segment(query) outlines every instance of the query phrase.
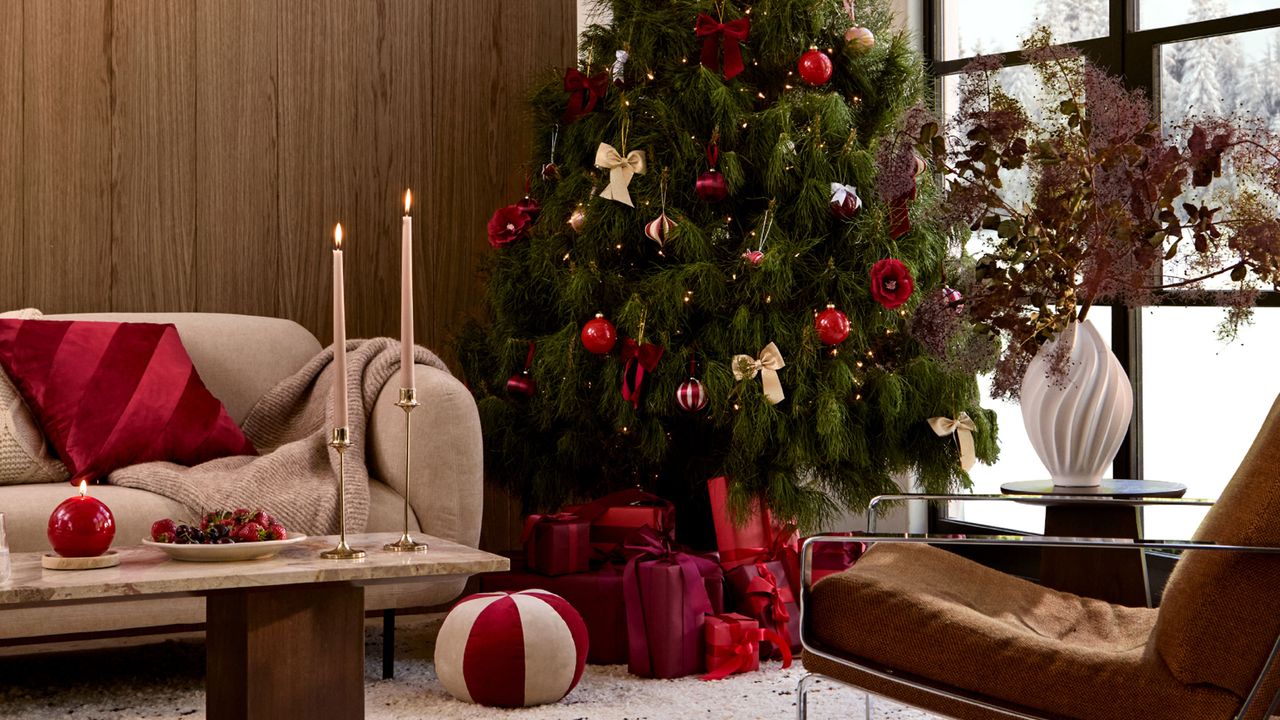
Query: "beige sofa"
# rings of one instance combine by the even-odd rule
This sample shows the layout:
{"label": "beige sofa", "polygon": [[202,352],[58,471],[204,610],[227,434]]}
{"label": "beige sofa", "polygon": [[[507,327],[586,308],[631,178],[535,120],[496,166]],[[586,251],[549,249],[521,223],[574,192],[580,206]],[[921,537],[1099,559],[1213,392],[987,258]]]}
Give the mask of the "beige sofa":
{"label": "beige sofa", "polygon": [[[414,413],[412,447],[415,464],[411,486],[411,529],[475,547],[478,543],[482,508],[482,443],[478,414],[470,394],[458,380],[439,370],[419,365],[416,369],[420,406]],[[296,323],[280,319],[234,315],[192,314],[102,314],[51,316],[45,318],[173,323],[207,387],[226,407],[231,417],[240,424],[258,399],[281,380],[297,371],[322,348],[316,338]],[[203,623],[203,598],[158,599],[0,611],[0,644],[22,643],[25,639],[48,641],[71,635]],[[395,404],[399,387],[394,377],[380,393],[370,421],[366,448],[371,480],[368,532],[399,531],[403,525],[404,449],[403,413]],[[0,510],[6,514],[11,552],[48,550],[45,530],[50,512],[72,492],[67,482],[0,486]],[[150,523],[162,517],[186,518],[190,512],[170,499],[139,490],[97,485],[92,491],[111,507],[117,523],[116,544],[135,544],[149,533]],[[449,602],[462,591],[463,580],[372,587],[366,590],[367,609],[427,606]]]}

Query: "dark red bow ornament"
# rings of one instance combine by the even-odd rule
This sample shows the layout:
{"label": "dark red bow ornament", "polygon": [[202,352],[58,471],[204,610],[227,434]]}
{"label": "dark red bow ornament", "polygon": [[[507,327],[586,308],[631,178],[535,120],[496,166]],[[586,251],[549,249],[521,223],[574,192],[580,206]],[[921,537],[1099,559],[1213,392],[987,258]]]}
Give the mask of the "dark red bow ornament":
{"label": "dark red bow ornament", "polygon": [[724,60],[724,80],[731,80],[744,70],[744,64],[741,45],[749,36],[749,18],[744,17],[725,23],[719,22],[706,13],[700,13],[697,19],[695,30],[696,36],[704,39],[701,55],[701,64],[714,72],[721,71],[720,52],[721,48],[717,48],[717,39],[723,50]]}
{"label": "dark red bow ornament", "polygon": [[570,124],[594,110],[598,102],[605,96],[609,83],[609,76],[607,72],[601,72],[592,76],[588,76],[575,68],[567,68],[564,79],[564,89],[569,95],[569,100],[561,120],[566,124]]}
{"label": "dark red bow ornament", "polygon": [[626,338],[621,351],[621,359],[624,364],[624,372],[621,392],[624,399],[630,401],[634,408],[638,409],[642,385],[646,372],[652,372],[656,367],[664,351],[662,347],[649,343],[640,344],[631,338]]}

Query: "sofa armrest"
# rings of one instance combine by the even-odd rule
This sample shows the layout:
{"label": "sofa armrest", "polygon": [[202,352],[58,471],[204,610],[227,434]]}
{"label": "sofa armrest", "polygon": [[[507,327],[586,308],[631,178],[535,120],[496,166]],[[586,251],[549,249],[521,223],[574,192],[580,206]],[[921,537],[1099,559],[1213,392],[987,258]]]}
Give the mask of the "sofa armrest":
{"label": "sofa armrest", "polygon": [[[419,406],[412,412],[411,445],[413,477],[409,485],[410,504],[424,533],[474,547],[479,543],[483,496],[483,459],[482,438],[478,413],[474,400],[463,384],[446,372],[420,364],[415,367]],[[391,378],[379,394],[369,421],[366,453],[371,478],[383,482],[403,495],[405,487],[404,446],[405,421],[403,410],[396,405],[400,385],[397,374]]]}

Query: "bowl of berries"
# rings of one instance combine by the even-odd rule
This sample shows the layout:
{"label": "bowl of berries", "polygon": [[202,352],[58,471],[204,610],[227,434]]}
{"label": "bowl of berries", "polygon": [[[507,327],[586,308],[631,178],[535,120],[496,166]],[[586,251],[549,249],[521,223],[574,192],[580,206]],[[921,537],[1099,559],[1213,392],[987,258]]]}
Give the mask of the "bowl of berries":
{"label": "bowl of berries", "polygon": [[204,562],[220,562],[267,559],[274,556],[286,547],[305,540],[305,535],[288,532],[280,522],[266,511],[239,508],[234,510],[216,510],[206,513],[198,523],[180,523],[168,518],[158,520],[152,525],[150,538],[143,539],[142,544],[161,550],[176,560]]}

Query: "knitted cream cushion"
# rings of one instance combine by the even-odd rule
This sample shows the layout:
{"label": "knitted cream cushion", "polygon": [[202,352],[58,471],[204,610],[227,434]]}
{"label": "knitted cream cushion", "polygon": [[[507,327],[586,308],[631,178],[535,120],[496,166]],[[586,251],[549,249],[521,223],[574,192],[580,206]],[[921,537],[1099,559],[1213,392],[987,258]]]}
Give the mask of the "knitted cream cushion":
{"label": "knitted cream cushion", "polygon": [[[61,462],[51,454],[42,431],[9,378],[0,369],[0,485],[10,485],[67,481],[70,475]],[[23,319],[36,319],[41,316],[41,312],[32,308],[0,314],[0,318]]]}

